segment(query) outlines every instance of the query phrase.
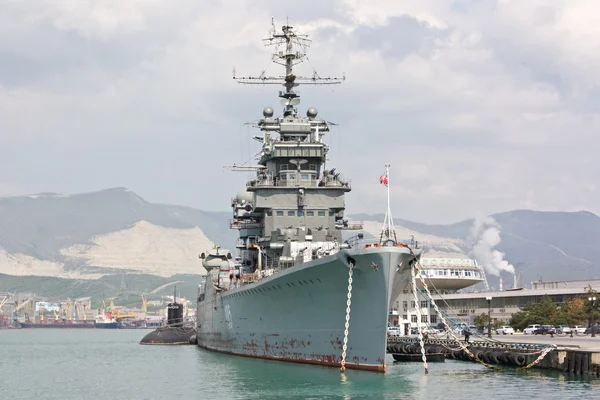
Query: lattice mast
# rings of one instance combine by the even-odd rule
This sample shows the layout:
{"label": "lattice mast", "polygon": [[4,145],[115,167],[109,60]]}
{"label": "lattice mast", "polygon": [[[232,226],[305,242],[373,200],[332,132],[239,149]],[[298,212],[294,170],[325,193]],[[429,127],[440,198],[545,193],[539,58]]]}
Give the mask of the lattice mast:
{"label": "lattice mast", "polygon": [[295,105],[299,104],[299,95],[293,89],[301,84],[340,84],[346,78],[324,77],[320,77],[317,72],[313,70],[313,77],[308,77],[296,76],[293,71],[293,67],[302,62],[306,57],[306,49],[310,46],[311,42],[306,35],[298,34],[293,26],[289,25],[289,21],[278,31],[272,19],[272,28],[269,33],[269,37],[263,40],[264,46],[274,46],[278,48],[272,55],[272,62],[285,66],[285,76],[266,76],[266,72],[264,69],[258,77],[239,77],[235,76],[235,69],[233,78],[239,83],[244,84],[282,84],[286,89],[279,92],[279,97],[282,98],[282,103],[285,107],[284,111],[284,115],[296,115]]}
{"label": "lattice mast", "polygon": [[390,189],[389,170],[390,164],[385,164],[386,170],[385,174],[380,177],[380,182],[386,186],[387,192],[387,206],[386,213],[384,219],[382,230],[380,237],[380,244],[384,244],[393,243],[394,245],[397,243],[397,239],[392,215],[391,211],[390,196]]}

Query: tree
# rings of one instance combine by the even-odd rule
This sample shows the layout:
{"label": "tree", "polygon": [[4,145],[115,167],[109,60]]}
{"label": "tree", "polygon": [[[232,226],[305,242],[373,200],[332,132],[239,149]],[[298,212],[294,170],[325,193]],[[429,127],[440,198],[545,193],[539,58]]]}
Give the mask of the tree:
{"label": "tree", "polygon": [[489,318],[487,314],[483,313],[482,314],[474,318],[474,324],[477,326],[487,326],[489,321]]}
{"label": "tree", "polygon": [[[591,326],[594,321],[598,322],[596,318],[600,307],[600,298],[597,291],[592,289],[591,285],[588,285],[587,290],[588,288],[584,301],[584,307],[585,313],[588,321],[588,326]],[[590,301],[587,299],[594,297],[597,299],[594,301]]]}
{"label": "tree", "polygon": [[510,326],[517,330],[523,330],[526,326],[530,324],[530,316],[528,312],[524,311],[519,311],[511,316],[509,323]]}
{"label": "tree", "polygon": [[521,311],[514,314],[513,315],[510,320],[510,325],[517,329],[523,330],[527,325],[534,324],[553,324],[559,315],[559,311],[556,305],[549,296],[544,296],[539,303],[531,303],[524,306]]}
{"label": "tree", "polygon": [[577,297],[570,300],[563,302],[559,308],[558,313],[554,321],[555,324],[560,325],[564,325],[573,326],[581,324],[588,319],[587,318],[585,307],[585,302],[581,298]]}

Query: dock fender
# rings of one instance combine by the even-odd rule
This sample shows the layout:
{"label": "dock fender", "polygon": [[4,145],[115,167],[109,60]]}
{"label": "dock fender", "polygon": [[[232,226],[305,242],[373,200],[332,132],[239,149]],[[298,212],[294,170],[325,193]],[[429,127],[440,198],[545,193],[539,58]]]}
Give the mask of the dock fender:
{"label": "dock fender", "polygon": [[489,364],[491,364],[492,363],[491,358],[491,351],[487,350],[485,351],[484,352],[482,357],[483,359],[483,361]]}
{"label": "dock fender", "polygon": [[482,361],[483,359],[484,351],[483,351],[479,349],[479,350],[474,351],[473,353],[476,359],[477,360]]}
{"label": "dock fender", "polygon": [[491,363],[496,364],[500,364],[500,362],[499,357],[500,353],[496,351],[492,351],[494,352],[491,352],[489,358],[491,362]]}
{"label": "dock fender", "polygon": [[507,359],[508,353],[505,351],[500,351],[498,355],[498,360],[503,364],[508,364],[508,357]]}
{"label": "dock fender", "polygon": [[527,361],[527,357],[526,356],[522,354],[518,354],[515,359],[517,367],[518,366],[523,366],[525,365]]}

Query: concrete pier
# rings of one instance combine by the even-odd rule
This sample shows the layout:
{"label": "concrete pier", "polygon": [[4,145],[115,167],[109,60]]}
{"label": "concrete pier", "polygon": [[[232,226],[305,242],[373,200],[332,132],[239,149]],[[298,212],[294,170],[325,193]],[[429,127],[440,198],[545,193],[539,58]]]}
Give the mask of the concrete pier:
{"label": "concrete pier", "polygon": [[[590,348],[595,346],[597,341],[586,338],[579,338],[575,342],[583,344],[567,343],[559,345],[553,342],[551,337],[537,338],[523,344],[524,337],[519,335],[506,341],[477,340],[469,342],[467,347],[476,359],[474,359],[453,340],[434,338],[429,338],[424,341],[426,354],[443,353],[447,359],[453,359],[476,362],[481,361],[491,365],[511,365],[517,367],[524,367],[534,362],[552,345],[553,347],[540,361],[531,366],[532,368],[562,370],[569,373],[586,374],[593,376],[600,376],[600,351]],[[387,349],[389,354],[420,354],[421,346],[417,337],[389,337]]]}

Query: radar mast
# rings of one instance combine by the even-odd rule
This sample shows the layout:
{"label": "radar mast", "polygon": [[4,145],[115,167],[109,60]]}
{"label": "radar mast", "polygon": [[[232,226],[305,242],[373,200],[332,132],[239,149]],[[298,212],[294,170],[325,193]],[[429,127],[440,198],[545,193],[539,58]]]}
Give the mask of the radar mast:
{"label": "radar mast", "polygon": [[315,70],[312,77],[296,76],[293,71],[293,67],[307,59],[306,50],[310,46],[311,42],[307,35],[297,33],[295,27],[291,26],[288,21],[278,31],[272,18],[272,27],[267,38],[263,39],[264,46],[272,46],[276,47],[276,51],[272,55],[272,61],[277,64],[285,66],[285,76],[267,76],[264,69],[259,76],[239,77],[235,75],[235,69],[233,78],[239,83],[244,84],[281,84],[286,89],[279,92],[279,96],[282,100],[281,103],[285,106],[284,111],[284,116],[292,115],[297,116],[297,110],[293,107],[300,103],[300,95],[293,89],[301,84],[324,85],[341,84],[345,79],[345,75],[341,78],[331,77],[321,77]]}

